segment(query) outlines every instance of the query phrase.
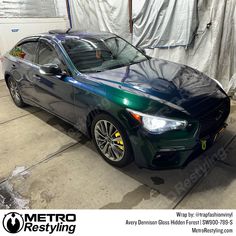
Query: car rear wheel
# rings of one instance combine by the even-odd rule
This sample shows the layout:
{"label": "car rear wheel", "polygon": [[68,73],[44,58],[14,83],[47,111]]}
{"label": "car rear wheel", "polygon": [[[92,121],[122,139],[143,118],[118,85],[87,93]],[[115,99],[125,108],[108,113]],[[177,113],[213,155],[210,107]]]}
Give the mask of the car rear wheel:
{"label": "car rear wheel", "polygon": [[9,87],[10,94],[16,106],[21,107],[25,107],[26,105],[23,101],[20,94],[18,85],[16,81],[13,77],[9,77],[7,81],[8,89]]}
{"label": "car rear wheel", "polygon": [[103,158],[110,164],[117,167],[123,167],[127,165],[133,161],[131,146],[128,138],[122,126],[114,119],[110,116],[105,114],[100,114],[93,120],[91,130],[92,128],[92,134],[93,140],[97,149]]}

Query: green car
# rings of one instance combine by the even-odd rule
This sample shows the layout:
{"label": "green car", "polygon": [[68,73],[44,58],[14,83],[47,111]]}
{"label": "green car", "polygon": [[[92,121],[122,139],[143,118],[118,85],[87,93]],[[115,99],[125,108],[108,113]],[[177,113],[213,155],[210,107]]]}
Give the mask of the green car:
{"label": "green car", "polygon": [[200,72],[190,67],[163,60],[151,58],[141,50],[133,46],[119,36],[108,33],[98,33],[64,32],[55,31],[23,39],[6,55],[3,62],[6,82],[13,100],[17,106],[22,107],[26,104],[37,106],[57,116],[76,127],[80,131],[92,139],[98,151],[107,162],[118,167],[123,167],[134,161],[140,167],[156,169],[182,167],[190,160],[209,147],[215,142],[225,127],[225,123],[230,111],[230,100],[219,83]]}

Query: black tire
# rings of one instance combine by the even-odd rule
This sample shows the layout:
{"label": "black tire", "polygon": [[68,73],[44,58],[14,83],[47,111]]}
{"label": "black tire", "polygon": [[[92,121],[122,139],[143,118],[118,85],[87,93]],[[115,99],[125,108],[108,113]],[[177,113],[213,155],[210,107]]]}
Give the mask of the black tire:
{"label": "black tire", "polygon": [[11,76],[9,77],[8,77],[7,81],[7,85],[11,96],[13,101],[17,107],[18,107],[22,108],[26,106],[26,104],[24,103],[20,94],[20,92],[17,81]]}
{"label": "black tire", "polygon": [[[133,162],[133,157],[131,145],[127,135],[123,128],[121,124],[112,117],[110,115],[104,114],[98,114],[94,119],[91,126],[91,132],[93,140],[94,143],[98,151],[105,161],[112,165],[116,167],[122,167],[126,166],[132,162]],[[113,136],[109,134],[109,137],[114,137],[114,139],[120,139],[119,144],[116,140],[115,143],[112,139],[109,141],[105,141],[106,143],[111,142],[107,145],[110,145],[110,150],[107,150],[111,152],[111,156],[113,153],[113,157],[118,157],[115,155],[119,155],[119,153],[122,157],[112,160],[110,155],[110,159],[107,152],[106,156],[102,150],[102,146],[101,144],[99,148],[98,139],[97,141],[98,137],[101,138],[100,134],[98,134],[98,127],[103,124],[102,121],[108,121],[107,126],[111,127],[110,124],[114,127],[113,132],[114,130]],[[123,150],[122,147],[119,146],[123,146]],[[122,155],[120,154],[122,151]]]}

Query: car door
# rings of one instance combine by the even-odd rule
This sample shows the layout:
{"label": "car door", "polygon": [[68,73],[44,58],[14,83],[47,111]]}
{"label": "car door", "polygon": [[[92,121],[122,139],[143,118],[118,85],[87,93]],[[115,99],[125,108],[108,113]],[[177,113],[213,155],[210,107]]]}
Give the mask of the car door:
{"label": "car door", "polygon": [[[73,88],[71,84],[67,82],[69,75],[66,65],[60,55],[52,44],[46,40],[40,39],[37,53],[37,57],[36,61],[39,67],[36,72],[35,70],[34,79],[36,102],[41,106],[47,110],[74,124],[75,122],[74,101],[74,97]],[[46,65],[53,64],[59,66],[64,73],[64,76],[51,76],[45,75],[40,72],[40,66]]]}
{"label": "car door", "polygon": [[11,50],[10,54],[11,58],[10,73],[18,83],[21,95],[23,98],[32,101],[34,100],[34,95],[35,95],[34,91],[33,76],[34,71],[37,67],[35,64],[36,54],[36,50],[38,45],[37,38],[33,38],[20,43]]}

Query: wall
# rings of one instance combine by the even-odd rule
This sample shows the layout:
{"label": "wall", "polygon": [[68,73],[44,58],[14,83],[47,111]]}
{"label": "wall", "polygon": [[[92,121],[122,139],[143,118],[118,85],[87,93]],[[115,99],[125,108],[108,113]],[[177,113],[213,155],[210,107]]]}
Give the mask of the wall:
{"label": "wall", "polygon": [[[45,32],[47,32],[52,29],[66,29],[67,27],[67,23],[68,23],[66,18],[1,18],[0,25],[0,58],[9,50],[21,39],[27,36],[28,36]],[[1,62],[0,63],[0,79],[3,79],[2,73]]]}

